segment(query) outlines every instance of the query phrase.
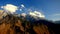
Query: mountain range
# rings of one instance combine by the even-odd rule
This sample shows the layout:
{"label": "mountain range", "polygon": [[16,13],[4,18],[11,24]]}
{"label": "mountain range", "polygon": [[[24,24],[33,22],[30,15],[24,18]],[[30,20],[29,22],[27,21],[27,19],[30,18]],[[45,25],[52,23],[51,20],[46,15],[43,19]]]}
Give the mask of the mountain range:
{"label": "mountain range", "polygon": [[[55,24],[54,22],[50,21],[49,21],[45,19],[38,18],[36,19],[33,17],[29,15],[28,15],[25,17],[23,17],[23,16],[19,14],[20,15],[16,14],[8,14],[4,12],[5,13],[1,12],[3,13],[0,12],[0,16],[2,17],[0,20],[0,34],[60,34],[60,24]],[[2,15],[4,16],[1,16]]]}

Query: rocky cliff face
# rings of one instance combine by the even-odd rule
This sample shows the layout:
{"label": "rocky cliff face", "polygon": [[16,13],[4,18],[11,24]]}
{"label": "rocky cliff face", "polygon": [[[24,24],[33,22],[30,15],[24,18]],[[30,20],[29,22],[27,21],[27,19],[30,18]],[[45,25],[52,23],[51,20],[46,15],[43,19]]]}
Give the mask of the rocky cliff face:
{"label": "rocky cliff face", "polygon": [[[37,22],[32,23],[31,24],[28,20],[19,18],[20,17],[16,17],[12,15],[8,15],[1,20],[0,21],[0,34],[51,34],[48,28],[48,26],[43,24],[44,23],[40,24],[39,22],[35,23]],[[53,32],[52,30],[52,34],[55,34]]]}
{"label": "rocky cliff face", "polygon": [[7,15],[6,11],[5,13],[4,10],[0,10],[0,19],[1,19]]}

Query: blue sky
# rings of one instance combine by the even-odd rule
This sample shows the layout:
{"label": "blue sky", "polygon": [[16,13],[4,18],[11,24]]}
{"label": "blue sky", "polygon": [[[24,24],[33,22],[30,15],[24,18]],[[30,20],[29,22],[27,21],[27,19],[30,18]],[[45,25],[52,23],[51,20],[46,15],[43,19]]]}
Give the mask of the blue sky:
{"label": "blue sky", "polygon": [[[0,0],[0,6],[3,6],[7,4],[12,4],[17,6],[21,6],[19,5],[24,4],[26,8],[31,8],[33,11],[34,9],[40,11],[45,15],[46,19],[51,20],[60,20],[60,0]],[[19,11],[16,12],[19,13]]]}

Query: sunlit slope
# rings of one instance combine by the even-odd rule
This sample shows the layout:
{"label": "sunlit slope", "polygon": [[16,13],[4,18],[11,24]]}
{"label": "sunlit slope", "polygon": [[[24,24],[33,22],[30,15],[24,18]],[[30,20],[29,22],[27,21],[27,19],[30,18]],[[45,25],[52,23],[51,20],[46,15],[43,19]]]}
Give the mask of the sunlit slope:
{"label": "sunlit slope", "polygon": [[4,10],[0,10],[0,19],[1,19],[7,15],[6,11],[5,13]]}
{"label": "sunlit slope", "polygon": [[[27,21],[26,19],[21,19],[22,18],[16,17],[12,15],[7,15],[5,18],[0,21],[0,34],[50,34],[49,30],[48,29],[47,25],[45,25],[42,23],[41,25],[40,23],[36,23],[35,21],[34,23],[33,22],[31,23],[31,22]],[[32,23],[33,23],[33,24]],[[53,32],[52,32],[53,33]]]}

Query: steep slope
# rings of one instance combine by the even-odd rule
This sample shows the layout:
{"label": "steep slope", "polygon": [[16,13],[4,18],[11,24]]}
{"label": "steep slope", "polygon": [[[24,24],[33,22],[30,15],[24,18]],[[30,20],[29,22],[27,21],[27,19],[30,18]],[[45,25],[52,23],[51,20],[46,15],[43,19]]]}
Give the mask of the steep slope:
{"label": "steep slope", "polygon": [[7,14],[7,13],[3,11],[5,10],[0,10],[0,19],[2,19],[4,15],[4,18]]}
{"label": "steep slope", "polygon": [[[47,26],[43,24],[38,23],[40,22],[36,23],[37,21],[33,23],[33,24],[26,20],[27,19],[22,19],[18,17],[16,17],[12,15],[6,15],[8,16],[4,17],[5,18],[1,20],[0,23],[0,34],[50,34],[50,31],[49,31]],[[53,32],[51,33],[53,34]]]}

